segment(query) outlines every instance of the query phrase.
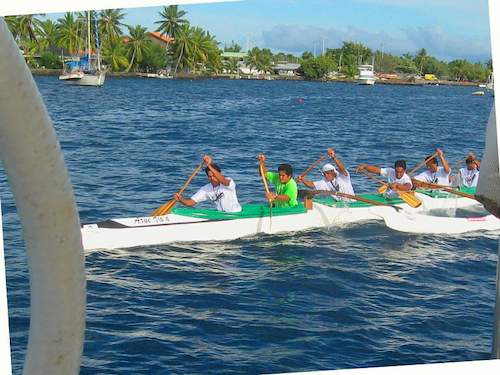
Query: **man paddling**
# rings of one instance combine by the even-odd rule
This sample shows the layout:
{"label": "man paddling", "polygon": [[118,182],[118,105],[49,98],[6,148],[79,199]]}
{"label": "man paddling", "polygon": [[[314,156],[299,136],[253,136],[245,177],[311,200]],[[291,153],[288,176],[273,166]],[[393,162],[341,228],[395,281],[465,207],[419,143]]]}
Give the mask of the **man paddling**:
{"label": "man paddling", "polygon": [[[442,166],[439,166],[436,157],[429,156],[425,159],[427,160],[426,165],[427,169],[423,172],[415,176],[415,180],[431,183],[437,184],[445,186],[450,186],[450,168],[445,158],[442,149],[436,149],[436,153],[439,157],[441,161]],[[415,182],[415,186],[419,186],[418,182]]]}
{"label": "man paddling", "polygon": [[381,168],[376,166],[364,164],[360,164],[356,169],[357,172],[367,171],[371,173],[378,174],[387,178],[388,184],[388,189],[385,193],[386,196],[391,198],[393,197],[397,197],[398,195],[396,191],[410,191],[412,188],[412,183],[410,177],[406,173],[406,160],[397,160],[394,165],[394,168]]}
{"label": "man paddling", "polygon": [[[305,180],[303,176],[298,176],[297,181],[312,189],[326,191],[339,192],[354,195],[354,193],[349,172],[346,169],[342,161],[338,158],[334,149],[330,148],[327,151],[328,154],[335,163],[338,169],[338,171],[332,164],[328,163],[323,166],[321,170],[324,177],[322,180],[316,181]],[[337,200],[343,200],[350,201],[350,199],[348,198],[332,195],[333,198]]]}
{"label": "man paddling", "polygon": [[201,187],[191,198],[187,199],[183,198],[181,194],[175,193],[174,195],[174,199],[187,206],[194,206],[203,201],[208,200],[214,202],[217,210],[225,212],[239,212],[242,210],[237,198],[236,189],[236,185],[232,179],[224,176],[221,172],[221,168],[216,164],[212,162],[212,158],[206,154],[203,159],[207,166],[205,169],[209,183]]}
{"label": "man paddling", "polygon": [[480,161],[476,159],[475,153],[470,152],[465,160],[466,166],[465,168],[460,168],[459,172],[460,176],[460,186],[467,187],[476,187],[479,179],[479,175]]}
{"label": "man paddling", "polygon": [[267,172],[267,169],[265,165],[265,155],[261,154],[257,157],[262,165],[263,172],[268,180],[274,185],[276,193],[270,192],[266,194],[267,199],[273,202],[276,208],[288,208],[296,206],[298,204],[297,197],[298,192],[296,183],[293,178],[293,167],[289,164],[281,164],[278,168],[278,172]]}

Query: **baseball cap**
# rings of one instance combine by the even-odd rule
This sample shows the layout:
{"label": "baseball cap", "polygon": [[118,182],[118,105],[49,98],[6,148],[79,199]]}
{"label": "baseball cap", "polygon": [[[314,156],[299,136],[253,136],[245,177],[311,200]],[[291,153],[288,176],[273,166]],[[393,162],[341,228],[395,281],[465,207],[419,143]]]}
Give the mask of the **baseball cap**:
{"label": "baseball cap", "polygon": [[335,171],[333,172],[337,173],[336,169],[332,164],[329,163],[325,164],[322,168],[322,172]]}

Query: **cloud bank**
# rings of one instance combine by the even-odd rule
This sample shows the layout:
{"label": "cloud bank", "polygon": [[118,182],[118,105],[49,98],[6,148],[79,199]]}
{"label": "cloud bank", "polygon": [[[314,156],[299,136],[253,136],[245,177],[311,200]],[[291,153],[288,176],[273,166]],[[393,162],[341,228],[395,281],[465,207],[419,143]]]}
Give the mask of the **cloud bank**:
{"label": "cloud bank", "polygon": [[343,41],[351,41],[360,42],[374,50],[378,50],[397,55],[409,52],[413,54],[421,48],[425,48],[428,54],[446,61],[457,59],[466,59],[473,62],[485,62],[491,58],[490,37],[482,38],[473,36],[453,35],[448,33],[440,27],[416,27],[403,29],[397,34],[390,34],[386,32],[371,32],[354,27],[350,27],[346,29],[324,28],[309,26],[278,25],[270,29],[263,31],[260,37],[262,47],[274,50],[297,54],[307,51],[313,52],[315,47],[318,55],[321,51],[324,39],[325,48],[337,48],[341,46]]}

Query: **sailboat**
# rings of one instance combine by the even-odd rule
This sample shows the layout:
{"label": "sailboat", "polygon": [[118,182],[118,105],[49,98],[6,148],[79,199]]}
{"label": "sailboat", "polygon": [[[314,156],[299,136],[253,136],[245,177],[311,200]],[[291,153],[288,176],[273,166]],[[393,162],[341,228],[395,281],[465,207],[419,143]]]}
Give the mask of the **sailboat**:
{"label": "sailboat", "polygon": [[91,11],[87,11],[87,34],[86,38],[87,50],[87,55],[82,57],[73,58],[64,62],[63,74],[58,78],[69,84],[85,86],[102,86],[104,83],[106,73],[101,64],[100,47],[99,39],[98,35],[97,18],[94,16],[94,25],[96,53],[95,59],[93,59],[91,52],[91,32],[90,28],[91,16]]}

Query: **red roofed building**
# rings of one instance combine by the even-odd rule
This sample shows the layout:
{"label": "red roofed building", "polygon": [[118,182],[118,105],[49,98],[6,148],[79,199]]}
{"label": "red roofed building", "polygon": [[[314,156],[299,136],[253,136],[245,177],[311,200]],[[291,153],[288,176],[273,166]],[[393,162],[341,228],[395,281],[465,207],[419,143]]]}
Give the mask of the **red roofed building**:
{"label": "red roofed building", "polygon": [[174,39],[171,37],[165,34],[161,34],[160,32],[149,32],[150,37],[153,42],[162,46],[167,46],[173,43]]}
{"label": "red roofed building", "polygon": [[[169,36],[165,34],[162,34],[158,32],[148,32],[149,37],[152,42],[159,45],[163,47],[166,47],[174,42],[174,39]],[[126,45],[129,41],[131,39],[127,36],[126,36],[122,38],[123,41]]]}

